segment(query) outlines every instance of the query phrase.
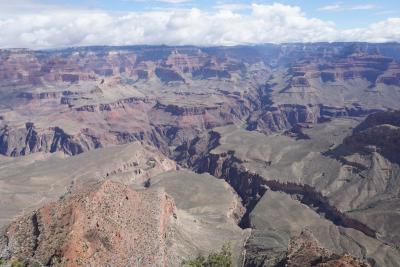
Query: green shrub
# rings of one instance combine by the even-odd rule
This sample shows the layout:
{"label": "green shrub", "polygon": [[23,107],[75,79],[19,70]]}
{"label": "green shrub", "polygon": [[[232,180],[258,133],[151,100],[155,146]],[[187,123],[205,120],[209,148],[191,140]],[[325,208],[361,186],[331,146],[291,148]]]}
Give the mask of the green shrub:
{"label": "green shrub", "polygon": [[18,259],[14,259],[13,261],[12,259],[11,266],[12,267],[23,267],[26,265]]}
{"label": "green shrub", "polygon": [[182,261],[182,265],[186,267],[232,267],[233,265],[232,254],[231,249],[229,245],[224,245],[219,252],[212,252],[207,258],[201,255],[200,255],[194,259],[186,260]]}
{"label": "green shrub", "polygon": [[4,258],[0,258],[0,267],[3,266],[18,267],[22,267],[26,266],[26,262],[25,264],[24,262],[19,260],[20,259],[13,258],[15,259],[8,260]]}

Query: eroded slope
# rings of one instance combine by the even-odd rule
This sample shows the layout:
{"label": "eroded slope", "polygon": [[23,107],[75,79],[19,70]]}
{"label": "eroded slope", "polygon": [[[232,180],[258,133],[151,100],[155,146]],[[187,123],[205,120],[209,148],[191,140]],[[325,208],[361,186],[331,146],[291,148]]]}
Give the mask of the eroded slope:
{"label": "eroded slope", "polygon": [[[243,199],[248,211],[240,224],[244,227],[251,227],[255,236],[249,239],[248,251],[266,251],[266,255],[281,257],[291,236],[299,234],[303,228],[310,228],[320,243],[338,253],[349,252],[358,257],[363,258],[379,266],[396,266],[400,255],[396,249],[398,232],[396,225],[398,210],[393,208],[398,198],[398,165],[388,159],[383,151],[385,144],[380,143],[363,143],[367,147],[375,144],[376,149],[358,150],[347,149],[347,154],[342,154],[348,140],[359,133],[359,121],[352,119],[338,119],[331,122],[301,129],[309,138],[304,139],[278,134],[267,136],[260,133],[247,131],[233,126],[215,129],[214,147],[196,146],[199,142],[194,143],[192,150],[203,148],[209,149],[209,154],[199,158],[189,157],[189,163],[200,172],[207,172],[227,180]],[[370,139],[377,140],[389,140],[386,135],[391,135],[391,130]],[[379,217],[376,209],[375,205],[380,208]]]}
{"label": "eroded slope", "polygon": [[99,183],[88,185],[55,203],[48,204],[28,215],[19,219],[7,228],[5,234],[1,239],[2,258],[16,258],[31,265],[37,264],[44,265],[76,266],[80,265],[89,266],[125,266],[138,264],[142,266],[165,266],[169,264],[176,265],[176,259],[172,258],[167,241],[171,236],[170,220],[172,220],[175,209],[173,202],[162,190],[133,191],[121,184],[107,181]]}

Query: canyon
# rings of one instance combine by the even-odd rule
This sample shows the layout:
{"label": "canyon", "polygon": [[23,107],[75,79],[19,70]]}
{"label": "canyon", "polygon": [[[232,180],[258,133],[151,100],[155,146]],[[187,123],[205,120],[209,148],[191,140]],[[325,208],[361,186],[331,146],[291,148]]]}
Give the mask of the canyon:
{"label": "canyon", "polygon": [[310,259],[309,266],[399,266],[400,141],[400,45],[396,43],[294,43],[228,47],[162,46],[81,47],[49,50],[0,49],[0,228],[0,258],[7,263],[18,260],[29,266],[136,266],[180,266],[184,259],[207,254],[229,243],[235,266],[300,266],[304,259]]}

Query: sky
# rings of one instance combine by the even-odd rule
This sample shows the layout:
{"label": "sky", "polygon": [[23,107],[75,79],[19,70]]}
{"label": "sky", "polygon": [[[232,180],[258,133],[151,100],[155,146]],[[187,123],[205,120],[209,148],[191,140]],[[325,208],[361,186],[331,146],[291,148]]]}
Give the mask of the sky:
{"label": "sky", "polygon": [[96,45],[129,45],[142,44],[157,45],[161,44],[172,45],[192,45],[207,46],[269,43],[339,41],[396,42],[400,42],[400,0],[363,1],[359,0],[344,1],[326,0],[285,0],[279,1],[243,0],[112,0],[0,0],[0,48],[27,48],[36,49]]}

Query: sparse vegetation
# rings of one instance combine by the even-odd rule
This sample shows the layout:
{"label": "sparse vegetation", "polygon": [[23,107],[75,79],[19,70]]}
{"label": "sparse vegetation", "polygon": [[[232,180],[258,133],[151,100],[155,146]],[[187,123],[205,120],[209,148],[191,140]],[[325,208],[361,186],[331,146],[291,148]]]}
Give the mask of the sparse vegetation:
{"label": "sparse vegetation", "polygon": [[24,267],[25,265],[23,262],[18,259],[15,259],[11,261],[11,265],[9,266],[14,267]]}
{"label": "sparse vegetation", "polygon": [[83,262],[81,258],[79,257],[75,259],[76,264],[79,265],[83,265]]}
{"label": "sparse vegetation", "polygon": [[207,258],[201,255],[200,255],[194,259],[185,260],[182,262],[182,266],[187,267],[232,267],[233,265],[232,254],[231,249],[229,245],[224,245],[221,249],[220,251],[209,254]]}
{"label": "sparse vegetation", "polygon": [[147,170],[154,168],[156,165],[156,160],[154,158],[150,158],[146,163],[147,166],[146,169]]}
{"label": "sparse vegetation", "polygon": [[368,207],[360,208],[355,208],[348,211],[347,211],[348,213],[357,212],[361,212],[372,208],[372,206],[366,206]]}
{"label": "sparse vegetation", "polygon": [[150,178],[146,180],[143,185],[144,185],[145,188],[149,188],[151,185],[151,179]]}
{"label": "sparse vegetation", "polygon": [[4,258],[0,258],[0,266],[17,267],[22,267],[27,266],[27,264],[20,260],[15,258],[13,259],[8,260]]}

